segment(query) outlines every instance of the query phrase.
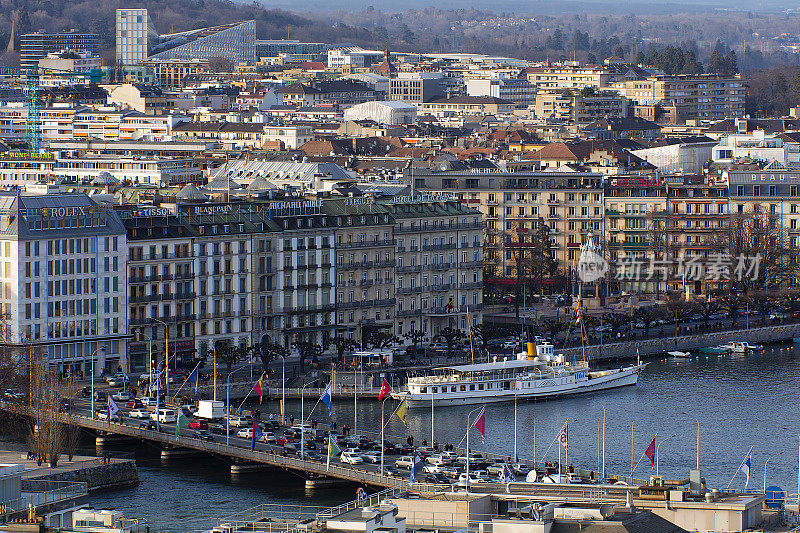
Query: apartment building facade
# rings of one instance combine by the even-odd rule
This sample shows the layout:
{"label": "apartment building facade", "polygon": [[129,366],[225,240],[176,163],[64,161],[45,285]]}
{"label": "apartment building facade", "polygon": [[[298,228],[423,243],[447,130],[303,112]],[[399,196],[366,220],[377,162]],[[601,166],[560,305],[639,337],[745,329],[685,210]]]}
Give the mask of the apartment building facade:
{"label": "apartment building facade", "polygon": [[629,100],[640,105],[659,105],[667,107],[675,107],[680,115],[686,119],[721,120],[727,118],[739,118],[744,116],[747,85],[738,74],[734,76],[723,76],[715,74],[704,74],[702,75],[663,75],[651,76],[641,79],[624,81],[614,84],[614,88]]}
{"label": "apartment building facade", "polygon": [[[170,358],[182,363],[221,344],[250,346],[261,341],[277,342],[289,347],[301,341],[325,346],[337,335],[367,342],[374,330],[400,336],[414,329],[432,335],[446,326],[466,328],[468,314],[473,324],[480,323],[482,314],[482,220],[480,213],[456,202],[438,201],[418,197],[380,202],[370,198],[288,201],[164,207],[122,207],[121,211],[129,239],[128,284],[131,332],[131,363],[134,368],[144,367],[150,347],[163,360],[166,327],[168,332]],[[399,267],[410,264],[408,273]]]}
{"label": "apartment building facade", "polygon": [[491,264],[497,278],[515,278],[517,274],[517,259],[514,253],[515,247],[530,245],[534,233],[544,225],[548,227],[551,254],[563,274],[568,275],[580,254],[580,247],[590,233],[597,235],[602,234],[604,217],[603,178],[601,174],[585,172],[494,172],[478,173],[454,171],[414,170],[414,188],[448,195],[480,211],[486,220],[485,235],[486,258]]}

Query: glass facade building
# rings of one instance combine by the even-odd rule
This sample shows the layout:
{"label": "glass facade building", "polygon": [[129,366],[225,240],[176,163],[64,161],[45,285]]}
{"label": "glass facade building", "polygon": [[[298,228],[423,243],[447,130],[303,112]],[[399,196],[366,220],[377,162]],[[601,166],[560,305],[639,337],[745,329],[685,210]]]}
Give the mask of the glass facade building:
{"label": "glass facade building", "polygon": [[160,36],[158,44],[151,48],[151,59],[177,59],[181,60],[204,59],[210,59],[214,57],[222,57],[234,63],[256,63],[256,25],[255,20],[251,20],[173,34]]}
{"label": "glass facade building", "polygon": [[118,65],[134,65],[147,59],[149,55],[149,51],[158,35],[146,9],[117,9],[116,14],[116,59]]}
{"label": "glass facade building", "polygon": [[39,59],[45,58],[48,53],[61,51],[67,49],[78,52],[90,52],[94,55],[99,55],[99,38],[97,34],[89,33],[81,33],[74,31],[51,33],[39,32],[23,34],[20,39],[20,62],[22,67],[36,67]]}

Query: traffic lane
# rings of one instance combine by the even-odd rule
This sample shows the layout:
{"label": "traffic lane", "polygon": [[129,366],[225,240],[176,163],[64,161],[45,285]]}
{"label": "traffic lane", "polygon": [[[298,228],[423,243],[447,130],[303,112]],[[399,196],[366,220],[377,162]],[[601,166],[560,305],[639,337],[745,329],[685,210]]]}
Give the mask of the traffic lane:
{"label": "traffic lane", "polygon": [[[216,443],[221,443],[244,448],[251,448],[253,439],[238,437],[238,431],[247,428],[230,426],[230,434],[210,433]],[[140,427],[149,423],[151,419],[134,418],[129,416],[131,409],[120,407],[117,416],[122,415],[120,423],[133,427]],[[259,440],[255,443],[258,450],[283,456],[285,450],[282,445],[267,443]],[[176,423],[161,422],[160,427],[162,433],[175,433]],[[360,465],[349,465],[345,463],[340,464],[350,466],[357,466],[366,470],[379,470],[379,464],[367,463]],[[319,451],[326,443],[315,443],[315,449],[309,448],[309,450],[320,454],[324,460],[326,450]],[[191,437],[195,430],[184,426],[180,431],[183,435]],[[91,412],[90,408],[76,409],[74,412],[88,416]],[[387,454],[385,456],[387,465],[390,457],[394,459],[398,454]],[[292,444],[300,450],[299,442],[292,442]],[[334,461],[340,463],[339,458]]]}

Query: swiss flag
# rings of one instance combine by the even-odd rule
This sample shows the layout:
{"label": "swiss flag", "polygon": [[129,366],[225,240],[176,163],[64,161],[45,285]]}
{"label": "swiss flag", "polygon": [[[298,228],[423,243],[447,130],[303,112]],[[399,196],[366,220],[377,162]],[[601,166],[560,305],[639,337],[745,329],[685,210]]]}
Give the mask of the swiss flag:
{"label": "swiss flag", "polygon": [[480,432],[482,437],[482,440],[485,444],[485,408],[483,408],[478,416],[475,421],[473,425]]}
{"label": "swiss flag", "polygon": [[654,437],[645,452],[645,454],[651,462],[651,470],[653,469],[654,463],[655,451],[656,445],[656,441],[655,437]]}
{"label": "swiss flag", "polygon": [[378,401],[382,400],[390,394],[391,390],[391,388],[388,382],[384,379],[383,379],[381,387],[379,392]]}

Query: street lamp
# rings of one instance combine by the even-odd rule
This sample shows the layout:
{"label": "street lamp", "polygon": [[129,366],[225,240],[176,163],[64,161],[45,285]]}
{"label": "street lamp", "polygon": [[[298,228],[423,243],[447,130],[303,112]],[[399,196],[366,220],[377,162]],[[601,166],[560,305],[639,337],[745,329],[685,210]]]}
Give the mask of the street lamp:
{"label": "street lamp", "polygon": [[770,456],[766,458],[764,469],[764,471],[763,492],[766,493],[767,483],[766,479],[767,473],[767,466],[769,462],[773,457],[779,456],[784,452],[782,451],[780,452],[774,456]]}
{"label": "street lamp", "polygon": [[165,329],[165,395],[169,395],[169,361],[168,338],[168,327],[167,323],[157,318],[152,318],[153,322],[156,322],[164,325]]}
{"label": "street lamp", "polygon": [[95,364],[94,366],[95,357],[98,351],[106,352],[106,347],[102,346],[94,351],[90,357],[91,361],[91,377],[92,375],[91,384],[91,404],[92,420],[95,416],[95,409],[94,402],[95,404],[94,384]]}
{"label": "street lamp", "polygon": [[230,429],[230,379],[233,374],[238,371],[244,369],[241,367],[232,371],[227,375],[226,386],[226,408],[228,416],[226,422],[226,445],[229,445]]}
{"label": "street lamp", "polygon": [[674,438],[677,434],[673,434],[668,437],[663,439],[657,444],[655,452],[656,458],[656,476],[660,475],[659,474],[659,458],[660,460],[659,451],[660,445],[672,438]]}
{"label": "street lamp", "polygon": [[301,447],[300,451],[301,455],[301,459],[305,459],[304,449],[305,445],[305,427],[304,404],[304,389],[311,383],[307,383],[302,385],[300,389],[301,403],[301,418],[300,422],[301,442]]}

